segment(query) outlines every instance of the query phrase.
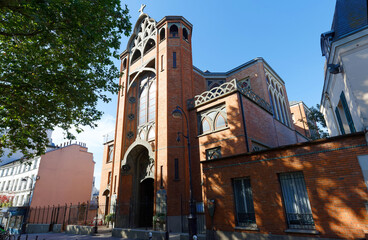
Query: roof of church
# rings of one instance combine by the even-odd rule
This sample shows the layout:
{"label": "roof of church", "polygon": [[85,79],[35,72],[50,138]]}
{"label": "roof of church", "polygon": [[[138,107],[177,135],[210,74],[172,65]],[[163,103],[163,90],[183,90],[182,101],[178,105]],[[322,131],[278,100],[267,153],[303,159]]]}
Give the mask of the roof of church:
{"label": "roof of church", "polygon": [[352,33],[361,29],[368,26],[368,21],[367,0],[337,0],[336,3],[334,16],[332,25],[331,30],[334,31],[334,41],[348,34]]}

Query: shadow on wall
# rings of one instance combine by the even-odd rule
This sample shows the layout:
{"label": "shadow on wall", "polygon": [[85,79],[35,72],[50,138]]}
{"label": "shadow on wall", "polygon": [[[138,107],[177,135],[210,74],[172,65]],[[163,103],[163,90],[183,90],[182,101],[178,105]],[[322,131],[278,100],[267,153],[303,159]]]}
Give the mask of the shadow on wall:
{"label": "shadow on wall", "polygon": [[[353,239],[359,237],[364,237],[363,229],[368,225],[366,218],[367,213],[364,204],[368,201],[367,191],[356,155],[368,154],[366,146],[349,149],[330,151],[333,149],[346,147],[345,141],[326,141],[321,143],[309,144],[305,146],[297,146],[275,150],[268,150],[257,153],[230,158],[220,159],[203,164],[205,201],[212,199],[216,199],[216,209],[214,219],[214,230],[233,231],[236,225],[233,183],[233,179],[250,177],[257,228],[261,229],[259,233],[285,234],[284,230],[288,228],[279,177],[279,173],[292,172],[303,172],[305,183],[307,189],[316,230],[320,232],[322,237],[337,237]],[[226,142],[226,148],[236,144],[237,138]],[[361,144],[361,141],[350,141],[349,144]],[[207,213],[207,228],[209,229],[210,218]]]}

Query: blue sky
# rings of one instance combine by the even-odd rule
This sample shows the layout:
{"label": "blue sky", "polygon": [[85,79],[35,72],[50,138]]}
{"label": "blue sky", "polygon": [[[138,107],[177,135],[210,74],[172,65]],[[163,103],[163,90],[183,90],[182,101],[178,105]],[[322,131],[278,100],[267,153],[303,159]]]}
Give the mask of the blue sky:
{"label": "blue sky", "polygon": [[[193,24],[192,44],[193,64],[200,69],[215,72],[227,71],[257,57],[263,57],[285,82],[289,101],[294,100],[302,100],[309,106],[314,106],[319,103],[321,98],[324,75],[323,71],[325,59],[321,56],[320,45],[320,34],[330,30],[334,11],[335,0],[310,0],[306,1],[294,0],[277,1],[273,0],[212,1],[196,0],[179,1],[175,0],[155,0],[145,1],[129,0],[121,2],[130,8],[131,20],[133,27],[139,15],[138,11],[142,3],[147,5],[144,11],[157,21],[168,15],[179,15],[184,17]],[[100,184],[101,165],[103,154],[102,135],[114,130],[117,104],[117,96],[111,96],[113,101],[107,104],[100,103],[97,107],[105,112],[103,119],[99,123],[99,127],[95,129],[85,129],[85,132],[77,136],[78,140],[86,142],[90,152],[94,152],[96,184],[98,189]],[[56,144],[63,142],[61,132],[57,129],[53,135],[53,139]],[[128,38],[122,34],[121,43],[121,53],[125,50]],[[120,62],[116,59],[116,66],[120,67]]]}

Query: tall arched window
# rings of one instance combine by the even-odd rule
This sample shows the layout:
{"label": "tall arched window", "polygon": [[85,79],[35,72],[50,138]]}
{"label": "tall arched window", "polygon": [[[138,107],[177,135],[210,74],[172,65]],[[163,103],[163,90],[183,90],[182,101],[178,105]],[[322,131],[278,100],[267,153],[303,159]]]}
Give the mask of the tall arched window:
{"label": "tall arched window", "polygon": [[178,27],[176,25],[172,25],[170,28],[170,37],[176,38],[177,36],[178,38]]}
{"label": "tall arched window", "polygon": [[155,120],[156,100],[156,91],[155,74],[153,73],[146,73],[140,78],[139,99],[139,113],[138,126],[140,126],[148,122],[153,121]]}
{"label": "tall arched window", "polygon": [[188,32],[184,27],[183,30],[183,39],[188,41]]}
{"label": "tall arched window", "polygon": [[278,110],[277,105],[274,94],[272,94],[272,98],[273,106],[274,110],[275,118],[279,119],[279,114]]}
{"label": "tall arched window", "polygon": [[162,28],[160,32],[160,41],[164,40],[166,36],[165,33],[165,28]]}
{"label": "tall arched window", "polygon": [[285,105],[285,101],[286,97],[284,93],[284,88],[282,82],[279,81],[272,76],[268,74],[266,74],[266,82],[268,86],[268,90],[270,98],[270,102],[273,108],[274,119],[275,118],[284,124],[290,127],[289,116],[287,109]]}
{"label": "tall arched window", "polygon": [[277,104],[279,115],[279,119],[283,124],[284,122],[284,118],[282,108],[281,106],[279,97],[277,95],[276,99],[277,97]]}
{"label": "tall arched window", "polygon": [[289,120],[286,107],[284,100],[282,103],[285,115],[286,125],[289,126],[290,126]]}

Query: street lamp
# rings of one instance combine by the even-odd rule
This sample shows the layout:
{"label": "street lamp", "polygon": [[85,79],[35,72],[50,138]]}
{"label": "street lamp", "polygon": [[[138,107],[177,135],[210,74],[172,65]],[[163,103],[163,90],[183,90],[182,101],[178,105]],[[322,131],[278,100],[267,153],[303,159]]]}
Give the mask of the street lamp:
{"label": "street lamp", "polygon": [[96,217],[95,222],[94,233],[97,234],[98,232],[98,217],[99,203],[99,196],[96,197],[97,204],[96,215],[95,219]]}
{"label": "street lamp", "polygon": [[188,152],[189,174],[189,183],[190,189],[189,187],[190,199],[189,205],[190,209],[190,213],[188,217],[188,223],[189,239],[193,239],[193,237],[197,235],[197,224],[196,209],[196,205],[195,201],[193,197],[192,178],[191,163],[191,152],[190,141],[189,126],[188,119],[184,111],[180,106],[176,106],[176,107],[172,112],[172,114],[173,118],[180,119],[182,118],[182,115],[184,115],[186,121],[187,129],[187,133],[185,136],[182,132],[178,132],[178,136],[177,141],[181,141],[179,137],[181,133],[187,140]]}

